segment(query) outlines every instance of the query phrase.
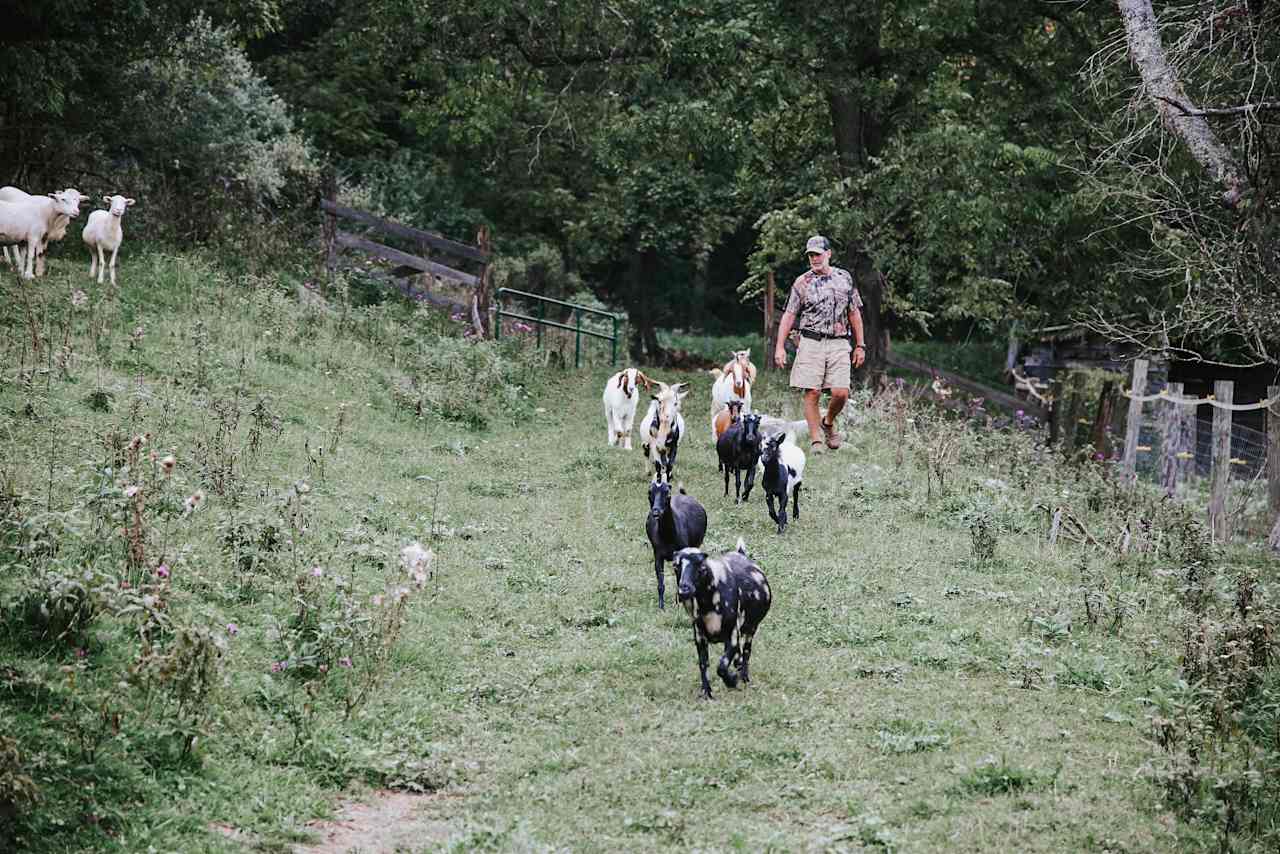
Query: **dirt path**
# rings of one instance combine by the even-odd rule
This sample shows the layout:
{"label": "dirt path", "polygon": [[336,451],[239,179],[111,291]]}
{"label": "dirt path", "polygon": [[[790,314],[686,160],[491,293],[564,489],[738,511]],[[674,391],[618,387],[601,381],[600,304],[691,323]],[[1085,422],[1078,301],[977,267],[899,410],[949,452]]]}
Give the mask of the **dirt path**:
{"label": "dirt path", "polygon": [[316,844],[295,847],[296,854],[343,854],[354,851],[363,854],[404,851],[418,851],[446,841],[452,829],[447,823],[426,818],[419,813],[433,797],[387,790],[373,792],[368,802],[349,802],[339,806],[335,819],[311,823],[309,827],[321,837]]}

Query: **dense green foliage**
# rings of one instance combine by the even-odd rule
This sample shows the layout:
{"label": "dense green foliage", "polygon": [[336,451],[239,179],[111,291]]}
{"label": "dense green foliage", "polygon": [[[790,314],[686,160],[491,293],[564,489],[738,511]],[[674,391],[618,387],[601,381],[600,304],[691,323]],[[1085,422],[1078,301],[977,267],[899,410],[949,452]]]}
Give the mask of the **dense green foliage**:
{"label": "dense green foliage", "polygon": [[[26,14],[0,38],[0,75],[13,83],[0,92],[0,180],[38,189],[69,184],[139,196],[137,223],[151,239],[262,243],[263,228],[313,236],[311,205],[321,168],[336,170],[346,200],[466,240],[485,223],[514,270],[541,265],[551,252],[563,274],[629,316],[635,356],[660,359],[659,328],[702,328],[717,334],[752,328],[755,295],[771,269],[784,286],[804,267],[797,248],[805,235],[819,230],[836,240],[837,262],[855,270],[869,299],[870,333],[891,325],[908,334],[1002,333],[1013,320],[1033,324],[1101,309],[1105,316],[1151,316],[1179,302],[1171,265],[1136,294],[1127,271],[1152,252],[1190,264],[1187,227],[1137,210],[1156,177],[1090,167],[1120,128],[1111,109],[1125,74],[1106,66],[1088,94],[1077,76],[1117,23],[1094,8],[1051,3],[882,0],[835,12],[781,0],[697,3],[622,2],[462,3],[452,0],[231,0],[217,5],[138,0],[101,10],[63,0]],[[1192,72],[1207,81],[1244,47],[1238,38]],[[1250,250],[1240,242],[1209,252],[1219,265]],[[297,238],[254,246],[261,252],[306,248]],[[1258,199],[1265,199],[1266,160],[1256,155]],[[534,277],[526,287],[580,290]],[[1170,175],[1193,191],[1193,169]],[[1266,122],[1252,136],[1265,150]],[[1260,301],[1264,286],[1241,286]]]}

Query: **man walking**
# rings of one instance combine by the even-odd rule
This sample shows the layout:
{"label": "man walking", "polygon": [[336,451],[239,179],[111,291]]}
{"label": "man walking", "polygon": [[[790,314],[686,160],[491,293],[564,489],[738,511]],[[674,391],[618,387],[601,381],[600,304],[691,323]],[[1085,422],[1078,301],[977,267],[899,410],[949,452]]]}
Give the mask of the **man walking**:
{"label": "man walking", "polygon": [[[862,302],[849,271],[830,266],[831,246],[825,237],[816,234],[807,241],[806,248],[810,269],[795,280],[780,324],[775,352],[775,362],[780,369],[786,366],[785,342],[794,325],[801,336],[795,362],[790,375],[790,386],[802,390],[804,415],[811,435],[810,453],[819,453],[825,447],[835,450],[841,446],[841,437],[836,428],[836,418],[848,399],[851,369],[863,365],[866,350],[860,309]],[[825,419],[820,416],[819,401],[823,389],[830,389],[830,399]]]}

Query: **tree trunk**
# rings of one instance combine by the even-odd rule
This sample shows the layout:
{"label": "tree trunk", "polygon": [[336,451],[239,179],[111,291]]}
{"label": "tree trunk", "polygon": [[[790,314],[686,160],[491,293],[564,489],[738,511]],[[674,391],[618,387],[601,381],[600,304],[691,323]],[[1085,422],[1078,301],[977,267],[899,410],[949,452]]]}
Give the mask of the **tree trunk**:
{"label": "tree trunk", "polygon": [[1235,207],[1247,186],[1247,181],[1230,150],[1221,143],[1203,115],[1188,115],[1198,110],[1188,97],[1176,72],[1170,65],[1161,40],[1155,15],[1150,0],[1116,0],[1123,23],[1130,55],[1142,79],[1144,87],[1163,122],[1188,148],[1192,156],[1225,190],[1222,200],[1229,207]]}
{"label": "tree trunk", "polygon": [[[857,45],[851,52],[849,79],[827,83],[827,98],[840,173],[843,178],[851,178],[871,168],[870,160],[883,148],[886,132],[884,118],[861,92],[868,87],[853,85],[852,80],[876,75],[881,56],[880,44],[882,12],[878,4],[868,4],[855,14],[862,18]],[[848,247],[851,269],[863,300],[862,314],[866,349],[864,366],[856,372],[855,382],[878,389],[886,374],[889,336],[888,322],[884,315],[885,279],[863,247],[856,245]]]}
{"label": "tree trunk", "polygon": [[1104,458],[1110,454],[1107,441],[1107,430],[1113,420],[1116,382],[1108,380],[1104,382],[1099,397],[1097,409],[1091,432],[1091,436],[1095,455],[1102,454]]}
{"label": "tree trunk", "polygon": [[632,253],[627,273],[626,305],[630,324],[631,339],[629,345],[632,360],[640,364],[655,366],[665,364],[666,356],[657,340],[656,323],[656,313],[653,309],[653,290],[649,285],[655,280],[658,264],[657,251],[651,249],[635,249]]}
{"label": "tree trunk", "polygon": [[879,388],[881,380],[886,375],[889,344],[888,319],[883,311],[884,293],[884,277],[874,266],[870,258],[864,253],[859,253],[854,260],[853,271],[863,303],[864,342],[866,346],[865,361],[862,367],[855,372],[855,382],[873,389]]}

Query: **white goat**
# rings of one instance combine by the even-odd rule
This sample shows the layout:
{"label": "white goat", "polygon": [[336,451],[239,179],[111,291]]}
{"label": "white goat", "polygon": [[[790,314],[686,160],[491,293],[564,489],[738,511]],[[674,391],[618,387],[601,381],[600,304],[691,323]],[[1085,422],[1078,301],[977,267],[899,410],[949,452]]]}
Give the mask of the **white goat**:
{"label": "white goat", "polygon": [[749,358],[749,349],[733,352],[733,360],[726,365],[722,371],[713,370],[708,372],[717,379],[712,388],[711,417],[712,439],[716,440],[715,424],[717,415],[728,407],[730,401],[736,399],[742,401],[742,410],[744,414],[751,412],[751,387],[756,375],[755,368]]}
{"label": "white goat", "polygon": [[0,201],[0,244],[7,245],[26,243],[27,249],[24,260],[19,254],[19,264],[23,278],[33,279],[36,258],[41,257],[47,238],[59,217],[73,218],[79,215],[79,194],[69,195],[64,192],[50,194],[46,197],[34,197],[21,201]]}
{"label": "white goat", "polygon": [[[65,236],[70,219],[79,214],[79,205],[90,198],[74,188],[68,188],[49,196],[60,197],[75,202],[75,213],[70,215],[55,211],[53,199],[47,196],[33,196],[15,186],[0,187],[0,201],[18,203],[33,203],[42,207],[49,219],[45,235],[36,255],[34,272],[36,276],[43,276],[45,272],[45,256],[49,243],[62,240]],[[23,264],[23,254],[16,242],[13,246],[13,259],[10,260],[9,245],[4,246],[4,258],[12,265],[21,268]]]}
{"label": "white goat", "polygon": [[123,240],[121,220],[127,208],[135,203],[135,199],[115,195],[102,197],[109,206],[109,210],[95,210],[89,216],[82,235],[84,241],[91,251],[91,260],[90,277],[97,275],[97,282],[101,285],[106,264],[104,254],[106,250],[110,250],[110,281],[113,287],[116,283],[116,262],[118,250]]}
{"label": "white goat", "polygon": [[620,441],[624,450],[632,450],[632,430],[640,392],[639,388],[642,384],[647,391],[650,386],[650,380],[641,372],[633,368],[628,368],[611,376],[604,389],[603,400],[607,431],[607,441],[610,446],[617,446]]}

